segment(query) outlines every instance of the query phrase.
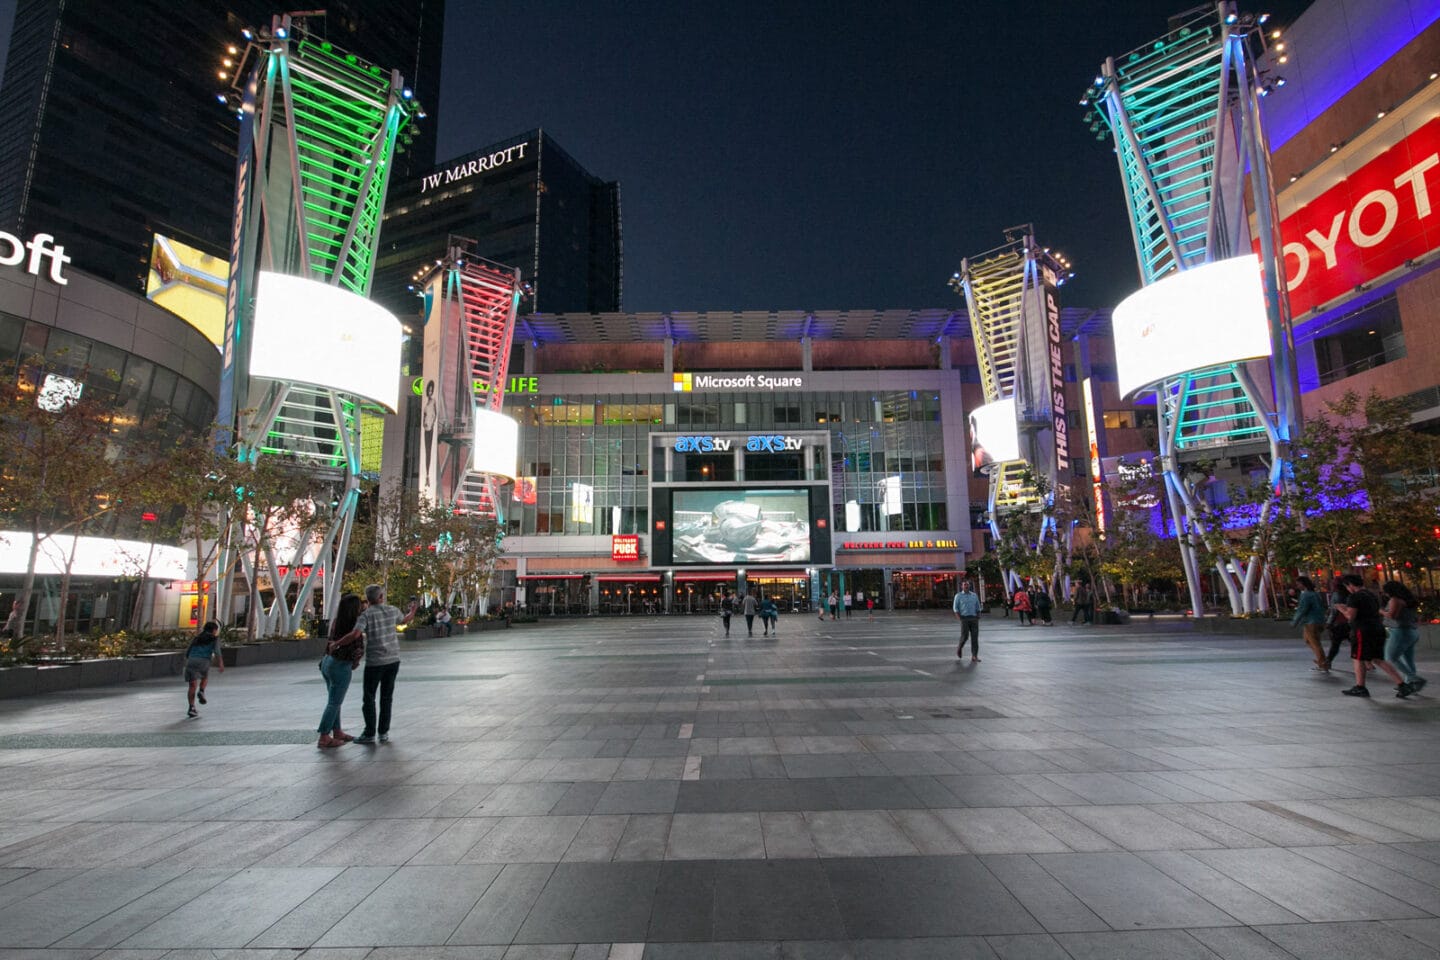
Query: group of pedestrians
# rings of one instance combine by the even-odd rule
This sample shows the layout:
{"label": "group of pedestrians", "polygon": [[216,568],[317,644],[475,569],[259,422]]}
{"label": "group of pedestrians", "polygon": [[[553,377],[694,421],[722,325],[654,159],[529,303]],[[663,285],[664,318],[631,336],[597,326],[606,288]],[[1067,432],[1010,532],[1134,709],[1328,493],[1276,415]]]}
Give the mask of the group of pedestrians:
{"label": "group of pedestrians", "polygon": [[[420,608],[418,598],[411,600],[405,613],[386,603],[385,588],[379,584],[366,587],[364,603],[357,594],[346,594],[341,598],[320,667],[327,689],[327,702],[320,721],[317,748],[330,749],[351,742],[366,744],[388,742],[394,688],[400,664],[399,626],[411,622]],[[363,678],[362,712],[366,727],[358,737],[346,733],[341,726],[341,709],[355,669],[363,659],[365,663]],[[377,692],[379,699],[378,716],[376,708]]]}
{"label": "group of pedestrians", "polygon": [[836,591],[832,591],[825,600],[819,612],[818,619],[824,620],[827,607],[832,621],[839,619],[839,615],[842,610],[846,619],[851,619],[855,607],[863,607],[866,611],[868,617],[873,618],[875,601],[873,596],[868,596],[862,591],[851,592],[847,591],[842,594]]}
{"label": "group of pedestrians", "polygon": [[747,591],[745,595],[738,600],[727,592],[723,595],[721,603],[721,617],[725,636],[729,638],[732,618],[737,612],[744,616],[746,622],[747,636],[753,637],[753,627],[756,616],[760,617],[762,625],[762,637],[778,633],[778,606],[774,598],[770,596],[759,598],[754,591]]}
{"label": "group of pedestrians", "polygon": [[[1371,669],[1379,668],[1396,682],[1396,697],[1404,699],[1423,689],[1427,681],[1416,672],[1414,650],[1418,640],[1418,601],[1411,590],[1395,579],[1382,584],[1380,597],[1367,588],[1360,575],[1350,574],[1333,580],[1327,602],[1321,598],[1310,577],[1297,577],[1299,591],[1292,623],[1301,627],[1304,640],[1314,657],[1314,670],[1328,674],[1344,640],[1350,641],[1355,684],[1342,692],[1352,697],[1371,697],[1365,678]],[[1322,643],[1322,632],[1328,629],[1331,638],[1328,654]]]}
{"label": "group of pedestrians", "polygon": [[1021,626],[1040,624],[1053,625],[1053,601],[1048,591],[1038,586],[1022,586],[1015,591],[1011,598],[1011,605],[1016,612]]}

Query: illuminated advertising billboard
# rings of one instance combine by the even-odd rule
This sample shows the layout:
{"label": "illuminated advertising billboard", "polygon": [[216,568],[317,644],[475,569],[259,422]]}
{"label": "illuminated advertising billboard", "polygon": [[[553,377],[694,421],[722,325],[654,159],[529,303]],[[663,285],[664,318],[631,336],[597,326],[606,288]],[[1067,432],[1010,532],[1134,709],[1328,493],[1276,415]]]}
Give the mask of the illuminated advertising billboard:
{"label": "illuminated advertising billboard", "polygon": [[972,469],[977,472],[982,472],[992,465],[1021,459],[1015,399],[1012,397],[993,402],[974,409],[969,416],[970,445]]}
{"label": "illuminated advertising billboard", "polygon": [[1181,373],[1270,355],[1271,349],[1259,260],[1252,254],[1202,265],[1168,276],[1132,294],[1113,310],[1112,325],[1120,394],[1127,397],[1144,388]]}
{"label": "illuminated advertising billboard", "polygon": [[1291,313],[1297,318],[1413,260],[1440,248],[1440,218],[1432,217],[1432,191],[1440,185],[1440,119],[1431,111],[1366,135],[1364,142],[1305,178],[1306,189],[1313,178],[1323,186],[1317,196],[1288,189],[1281,197],[1282,221],[1280,225]]}
{"label": "illuminated advertising billboard", "polygon": [[[518,437],[518,424],[513,418],[498,412],[478,407],[473,410],[474,422],[474,443],[471,469],[475,472],[514,480],[517,475]],[[533,503],[534,489],[532,481],[528,502]]]}
{"label": "illuminated advertising billboard", "polygon": [[226,299],[230,268],[228,261],[160,234],[154,234],[146,292],[147,298],[182,318],[218,347],[223,343]]}
{"label": "illuminated advertising billboard", "polygon": [[[813,560],[812,535],[815,526],[828,524],[828,505],[824,503],[825,488],[817,488],[819,495],[807,488],[703,488],[656,489],[657,525],[669,535],[652,540],[653,563],[664,565],[805,563]],[[812,525],[812,517],[824,518]]]}
{"label": "illuminated advertising billboard", "polygon": [[301,277],[262,271],[259,275],[250,363],[252,377],[305,384],[334,390],[371,400],[394,413],[398,403],[402,334],[400,321],[378,304],[341,288]]}

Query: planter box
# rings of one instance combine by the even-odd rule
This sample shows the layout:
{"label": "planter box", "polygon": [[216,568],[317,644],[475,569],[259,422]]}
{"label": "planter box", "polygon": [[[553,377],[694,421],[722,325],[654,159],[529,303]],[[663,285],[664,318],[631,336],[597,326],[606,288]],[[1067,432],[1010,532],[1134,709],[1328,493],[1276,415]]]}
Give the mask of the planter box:
{"label": "planter box", "polygon": [[37,692],[38,680],[37,676],[39,668],[35,666],[22,665],[12,667],[0,668],[0,698],[8,698],[32,695]]}
{"label": "planter box", "polygon": [[131,669],[129,659],[109,659],[82,660],[76,666],[78,672],[77,687],[94,687],[128,682],[131,677]]}
{"label": "planter box", "polygon": [[79,686],[80,668],[77,664],[39,666],[37,670],[36,693],[47,693],[73,689]]}
{"label": "planter box", "polygon": [[132,677],[136,679],[147,679],[177,676],[182,673],[185,657],[183,651],[159,651],[141,654],[135,658]]}

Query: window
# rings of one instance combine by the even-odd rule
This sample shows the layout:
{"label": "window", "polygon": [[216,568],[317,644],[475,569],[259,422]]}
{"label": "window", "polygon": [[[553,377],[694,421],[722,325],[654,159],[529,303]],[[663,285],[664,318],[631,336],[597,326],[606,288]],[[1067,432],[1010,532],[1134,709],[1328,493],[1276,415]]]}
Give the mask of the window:
{"label": "window", "polygon": [[1332,383],[1358,373],[1406,357],[1406,347],[1396,297],[1392,294],[1347,315],[1329,326],[1326,335],[1312,340],[1319,385]]}
{"label": "window", "polygon": [[1137,425],[1134,411],[1128,410],[1108,410],[1103,413],[1103,424],[1106,429],[1134,429]]}

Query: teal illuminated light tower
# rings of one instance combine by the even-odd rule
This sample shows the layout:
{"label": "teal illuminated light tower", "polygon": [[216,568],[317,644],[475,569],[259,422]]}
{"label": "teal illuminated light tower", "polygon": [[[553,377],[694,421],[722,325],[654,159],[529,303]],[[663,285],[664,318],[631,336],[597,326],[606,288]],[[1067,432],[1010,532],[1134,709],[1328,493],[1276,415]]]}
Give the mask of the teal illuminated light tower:
{"label": "teal illuminated light tower", "polygon": [[[1255,58],[1264,49],[1266,17],[1238,13],[1235,2],[1224,0],[1176,23],[1165,36],[1120,58],[1108,59],[1080,101],[1096,139],[1113,141],[1122,177],[1142,284],[1147,288],[1169,282],[1182,272],[1258,254],[1259,287],[1264,300],[1260,348],[1210,356],[1201,366],[1185,369],[1187,352],[1167,367],[1161,364],[1131,392],[1154,392],[1160,419],[1159,451],[1172,513],[1181,534],[1203,533],[1198,497],[1199,473],[1188,463],[1259,454],[1268,458],[1272,488],[1284,482],[1289,445],[1301,427],[1299,393],[1268,149],[1261,121],[1260,100],[1285,82],[1258,69]],[[1265,560],[1253,554],[1241,572],[1219,562],[1215,569],[1236,613],[1255,611]],[[1202,613],[1199,564],[1191,538],[1182,534],[1180,541],[1195,614]],[[1119,361],[1126,345],[1116,309],[1116,350]],[[1218,326],[1209,332],[1212,340],[1226,337]],[[1274,502],[1261,506],[1262,525]]]}
{"label": "teal illuminated light tower", "polygon": [[324,616],[333,616],[358,497],[361,409],[368,406],[395,408],[400,372],[400,321],[368,300],[391,164],[406,128],[421,112],[399,72],[377,67],[307,34],[303,18],[276,16],[266,30],[244,31],[245,50],[237,50],[232,93],[221,95],[239,115],[239,139],[219,421],[242,462],[276,456],[334,489],[323,520],[311,514],[303,536],[256,559],[244,545],[244,519],[239,517],[220,559],[220,609],[228,612],[234,567],[258,598],[257,582],[267,581],[275,599],[258,615],[262,632],[291,633],[298,627],[314,590],[324,582]]}

